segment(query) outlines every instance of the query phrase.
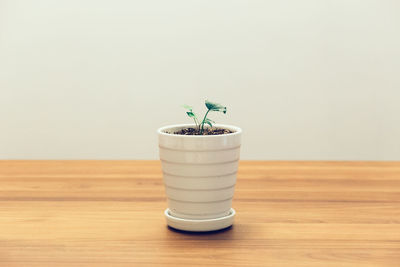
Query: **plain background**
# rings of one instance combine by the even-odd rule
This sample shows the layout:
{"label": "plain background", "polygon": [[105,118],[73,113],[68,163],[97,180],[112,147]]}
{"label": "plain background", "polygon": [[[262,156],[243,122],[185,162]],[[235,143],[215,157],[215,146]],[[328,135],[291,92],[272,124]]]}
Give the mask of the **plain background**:
{"label": "plain background", "polygon": [[205,111],[204,100],[209,99],[227,105],[227,115],[213,114],[209,116],[220,123],[233,124],[244,128],[242,159],[289,160],[400,160],[400,1],[313,0],[263,1],[200,0],[100,1],[79,0],[60,1],[0,0],[0,159],[158,159],[156,129],[164,125],[191,122],[180,105],[191,104],[201,115]]}

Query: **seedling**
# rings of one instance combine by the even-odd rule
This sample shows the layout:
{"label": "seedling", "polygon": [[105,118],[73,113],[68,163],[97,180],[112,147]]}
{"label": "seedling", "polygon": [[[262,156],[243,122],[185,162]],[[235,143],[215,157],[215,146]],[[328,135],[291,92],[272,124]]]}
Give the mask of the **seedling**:
{"label": "seedling", "polygon": [[226,115],[227,108],[223,106],[220,104],[211,102],[207,100],[205,100],[205,106],[207,107],[207,111],[204,116],[200,123],[199,119],[193,111],[192,107],[187,105],[183,105],[183,107],[189,111],[186,112],[188,116],[194,120],[197,130],[199,135],[203,135],[204,131],[204,125],[207,124],[211,127],[213,127],[214,121],[208,118],[207,117],[210,111],[222,112]]}

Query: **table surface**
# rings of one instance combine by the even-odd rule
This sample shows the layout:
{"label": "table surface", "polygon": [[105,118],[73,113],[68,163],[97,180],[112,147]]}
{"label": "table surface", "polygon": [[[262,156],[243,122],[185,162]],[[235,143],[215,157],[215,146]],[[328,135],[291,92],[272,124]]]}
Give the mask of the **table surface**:
{"label": "table surface", "polygon": [[156,161],[0,161],[0,266],[201,266],[205,265],[236,266],[400,266],[400,162],[321,162],[241,161],[233,206],[237,210],[234,226],[227,230],[204,234],[196,234],[178,231],[167,228],[163,214],[166,204],[160,163]]}

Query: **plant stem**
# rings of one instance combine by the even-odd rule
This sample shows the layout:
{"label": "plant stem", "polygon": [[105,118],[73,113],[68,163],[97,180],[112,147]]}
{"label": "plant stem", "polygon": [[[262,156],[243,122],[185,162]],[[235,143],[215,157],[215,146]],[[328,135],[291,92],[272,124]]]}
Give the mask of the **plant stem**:
{"label": "plant stem", "polygon": [[193,118],[195,123],[196,128],[200,127],[198,126],[198,122],[196,117]]}
{"label": "plant stem", "polygon": [[210,108],[206,113],[202,121],[201,126],[200,135],[202,135],[204,131],[204,124],[207,116],[210,110]]}

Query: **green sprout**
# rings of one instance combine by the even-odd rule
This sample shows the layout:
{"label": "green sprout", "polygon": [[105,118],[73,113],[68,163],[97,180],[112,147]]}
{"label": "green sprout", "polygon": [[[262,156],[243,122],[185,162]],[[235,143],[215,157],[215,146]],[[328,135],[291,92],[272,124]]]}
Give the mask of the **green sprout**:
{"label": "green sprout", "polygon": [[213,127],[214,121],[208,118],[207,117],[209,112],[212,111],[223,112],[225,115],[227,110],[228,109],[220,104],[214,103],[207,100],[205,102],[205,106],[207,107],[207,111],[204,116],[201,122],[198,119],[196,115],[193,111],[192,107],[187,105],[183,105],[183,107],[189,111],[186,112],[188,116],[194,120],[197,129],[199,133],[199,135],[203,135],[204,131],[204,125],[207,124],[211,127]]}

